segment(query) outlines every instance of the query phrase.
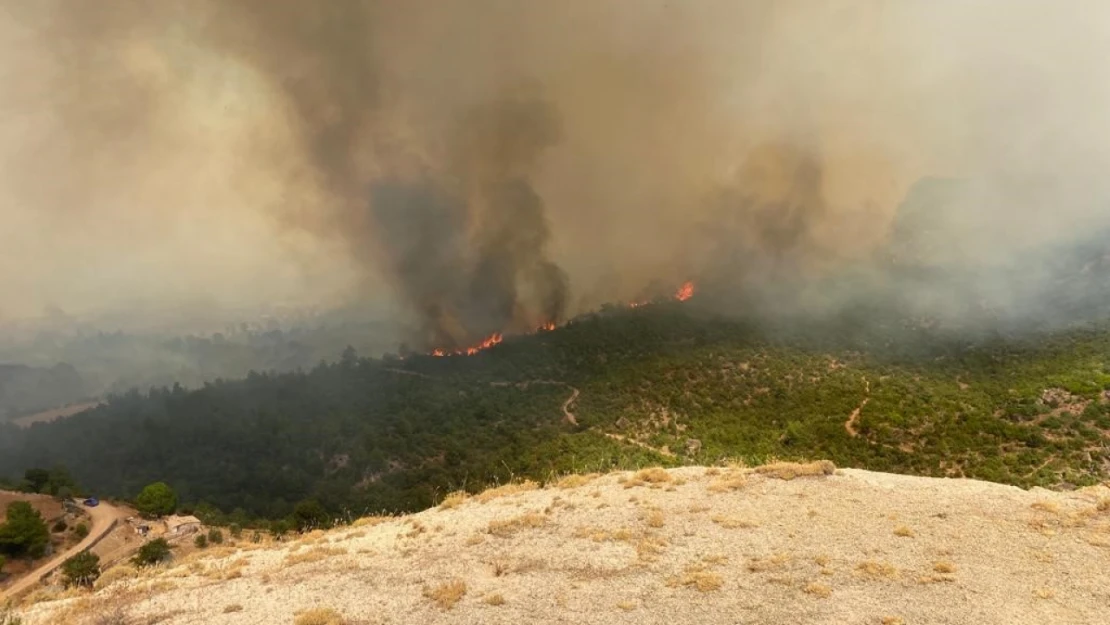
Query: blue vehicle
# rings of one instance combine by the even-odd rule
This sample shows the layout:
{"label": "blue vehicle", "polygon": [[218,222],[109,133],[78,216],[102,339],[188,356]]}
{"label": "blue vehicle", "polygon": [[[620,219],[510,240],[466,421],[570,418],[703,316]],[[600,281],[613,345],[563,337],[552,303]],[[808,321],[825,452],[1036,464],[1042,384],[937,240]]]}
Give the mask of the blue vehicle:
{"label": "blue vehicle", "polygon": [[83,504],[88,507],[95,507],[99,505],[99,498],[91,497],[84,500]]}

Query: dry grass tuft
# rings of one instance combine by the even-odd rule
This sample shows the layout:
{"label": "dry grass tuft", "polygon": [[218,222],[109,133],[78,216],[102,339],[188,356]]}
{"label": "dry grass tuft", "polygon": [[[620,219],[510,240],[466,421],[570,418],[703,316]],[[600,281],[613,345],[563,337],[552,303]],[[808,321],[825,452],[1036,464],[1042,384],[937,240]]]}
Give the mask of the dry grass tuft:
{"label": "dry grass tuft", "polygon": [[894,529],[894,533],[896,536],[910,538],[914,537],[915,535],[914,531],[908,527],[904,526],[900,526]]}
{"label": "dry grass tuft", "polygon": [[934,563],[933,570],[938,573],[945,574],[950,574],[955,573],[956,569],[955,565],[950,562],[946,561],[939,561]]}
{"label": "dry grass tuft", "polygon": [[1110,498],[1103,498],[1098,501],[1095,509],[1099,512],[1110,512]]}
{"label": "dry grass tuft", "polygon": [[617,607],[625,611],[631,611],[637,608],[637,602],[629,600],[624,600],[618,603],[617,602]]}
{"label": "dry grass tuft", "polygon": [[1040,599],[1048,600],[1054,598],[1056,593],[1053,589],[1049,588],[1038,588],[1033,591],[1034,596]]}
{"label": "dry grass tuft", "polygon": [[433,588],[425,588],[422,595],[435,602],[440,607],[445,610],[449,610],[463,598],[467,592],[467,586],[465,582],[461,580],[453,580],[453,581],[442,584]]}
{"label": "dry grass tuft", "polygon": [[720,515],[716,515],[711,518],[712,522],[726,529],[750,529],[758,527],[756,523],[742,519],[727,517]]}
{"label": "dry grass tuft", "polygon": [[452,509],[457,507],[469,499],[469,494],[462,490],[449,493],[440,504],[440,509]]}
{"label": "dry grass tuft", "polygon": [[306,551],[288,554],[283,562],[287,566],[292,566],[300,564],[322,561],[331,557],[348,553],[347,549],[327,547],[315,547]]}
{"label": "dry grass tuft", "polygon": [[655,510],[648,513],[645,518],[645,521],[649,527],[656,528],[660,528],[664,526],[665,522],[665,516],[662,511]]}
{"label": "dry grass tuft", "polygon": [[823,598],[828,598],[832,593],[832,589],[827,585],[815,582],[811,582],[804,587],[803,591],[808,594]]}
{"label": "dry grass tuft", "polygon": [[856,568],[862,575],[873,578],[894,578],[897,574],[897,569],[892,565],[886,562],[869,561],[860,562]]}
{"label": "dry grass tuft", "polygon": [[780,553],[772,556],[751,559],[747,567],[750,572],[762,572],[781,569],[785,567],[790,560],[790,556]]}
{"label": "dry grass tuft", "polygon": [[710,492],[721,493],[734,491],[742,489],[748,485],[748,478],[746,474],[739,470],[734,470],[721,476],[710,483],[707,488]]}
{"label": "dry grass tuft", "polygon": [[534,529],[544,526],[548,520],[546,516],[536,513],[527,513],[520,516],[508,519],[497,519],[490,521],[486,532],[492,535],[503,538],[508,537],[524,529]]}
{"label": "dry grass tuft", "polygon": [[565,476],[556,483],[556,487],[560,489],[574,489],[586,485],[599,477],[599,474],[595,473],[585,474],[586,475],[573,474]]}
{"label": "dry grass tuft", "polygon": [[639,470],[633,478],[647,483],[656,484],[668,483],[674,480],[670,473],[661,467],[653,467]]}
{"label": "dry grass tuft", "polygon": [[487,490],[475,496],[475,500],[483,504],[496,499],[525,492],[536,490],[540,487],[537,482],[529,480],[518,482],[512,482],[493,488]]}
{"label": "dry grass tuft", "polygon": [[131,565],[120,565],[111,568],[101,574],[94,584],[94,589],[99,590],[106,588],[117,582],[136,578],[140,576],[140,571]]}
{"label": "dry grass tuft", "polygon": [[394,519],[393,517],[383,516],[369,516],[367,517],[363,517],[356,520],[352,523],[352,527],[356,528],[365,527],[372,527]]}
{"label": "dry grass tuft", "polygon": [[230,613],[234,613],[243,611],[243,606],[239,604],[231,604],[224,607],[223,612],[224,614]]}
{"label": "dry grass tuft", "polygon": [[693,566],[687,568],[683,575],[671,578],[667,581],[668,586],[675,587],[683,586],[686,587],[692,587],[699,591],[704,593],[719,590],[723,585],[723,578],[717,573],[705,570],[699,566]]}
{"label": "dry grass tuft", "polygon": [[495,593],[487,595],[483,598],[483,603],[492,606],[499,606],[504,605],[506,601],[503,596],[499,593]]}
{"label": "dry grass tuft", "polygon": [[341,614],[330,608],[315,608],[301,613],[297,615],[294,621],[294,625],[346,625],[346,620]]}
{"label": "dry grass tuft", "polygon": [[832,475],[836,469],[835,465],[829,460],[821,460],[809,463],[778,462],[757,467],[755,471],[760,474],[779,479],[790,480],[800,477],[816,477]]}
{"label": "dry grass tuft", "polygon": [[1041,501],[1033,502],[1030,507],[1035,510],[1055,514],[1059,513],[1059,506],[1055,502]]}
{"label": "dry grass tuft", "polygon": [[893,616],[883,616],[880,621],[881,625],[905,625],[905,621],[901,617]]}

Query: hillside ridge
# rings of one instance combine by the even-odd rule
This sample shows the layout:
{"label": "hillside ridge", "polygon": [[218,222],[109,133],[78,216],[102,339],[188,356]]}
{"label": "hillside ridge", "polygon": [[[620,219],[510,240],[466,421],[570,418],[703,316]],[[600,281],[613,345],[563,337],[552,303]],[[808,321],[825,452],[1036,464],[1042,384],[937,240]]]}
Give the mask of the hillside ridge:
{"label": "hillside ridge", "polygon": [[1110,590],[1110,488],[1102,485],[1062,493],[963,479],[915,477],[833,467],[823,462],[755,467],[689,467],[568,476],[542,488],[531,482],[515,482],[474,495],[450,494],[437,507],[406,516],[365,518],[343,528],[309,533],[287,542],[236,545],[179,555],[172,564],[139,572],[127,566],[106,571],[95,592],[31,605],[24,610],[25,625],[94,623],[91,614],[118,614],[124,623],[244,625],[290,623],[559,623],[859,623],[1094,624],[1102,621]]}

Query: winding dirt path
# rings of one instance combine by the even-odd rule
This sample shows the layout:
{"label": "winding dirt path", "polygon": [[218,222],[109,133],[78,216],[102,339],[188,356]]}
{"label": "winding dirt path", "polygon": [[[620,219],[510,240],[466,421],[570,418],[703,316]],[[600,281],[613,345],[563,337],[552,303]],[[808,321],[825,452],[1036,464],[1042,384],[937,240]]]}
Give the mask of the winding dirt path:
{"label": "winding dirt path", "polygon": [[575,402],[581,392],[575,387],[567,385],[572,391],[571,396],[563,403],[562,408],[566,421],[572,425],[577,426],[578,424],[576,417],[568,408]]}
{"label": "winding dirt path", "polygon": [[75,546],[59,554],[25,575],[8,588],[0,592],[0,606],[8,599],[15,597],[39,583],[42,578],[51,573],[63,564],[69,558],[92,547],[115,527],[115,522],[125,520],[129,513],[106,503],[102,502],[97,507],[81,507],[88,513],[91,519],[90,531],[86,538]]}
{"label": "winding dirt path", "polygon": [[844,426],[849,436],[856,439],[859,435],[856,425],[858,422],[862,409],[866,406],[870,399],[869,395],[870,391],[869,381],[865,377],[865,392],[866,396],[858,407],[853,411],[845,422]]}

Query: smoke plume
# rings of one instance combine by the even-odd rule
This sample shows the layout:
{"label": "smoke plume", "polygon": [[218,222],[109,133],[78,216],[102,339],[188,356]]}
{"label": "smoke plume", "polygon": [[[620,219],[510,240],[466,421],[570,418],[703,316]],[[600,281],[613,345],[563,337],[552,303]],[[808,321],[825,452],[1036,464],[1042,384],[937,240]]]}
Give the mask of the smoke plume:
{"label": "smoke plume", "polygon": [[[1,289],[14,295],[0,304],[0,317],[34,315],[51,306],[78,314],[101,310],[280,303],[330,305],[370,300],[391,302],[422,347],[461,347],[496,332],[527,330],[609,301],[634,299],[648,287],[694,279],[735,306],[838,306],[881,288],[923,314],[963,314],[967,297],[989,297],[992,306],[1043,319],[1056,313],[1036,303],[1059,291],[1060,272],[1046,269],[1045,255],[1072,254],[1108,223],[1106,165],[1110,165],[1109,6],[1095,0],[1072,2],[1065,11],[1038,0],[993,3],[769,0],[753,1],[526,2],[219,0],[150,3],[137,0],[0,0],[0,70],[8,87],[0,93]],[[921,278],[938,267],[961,276],[959,283]]]}

